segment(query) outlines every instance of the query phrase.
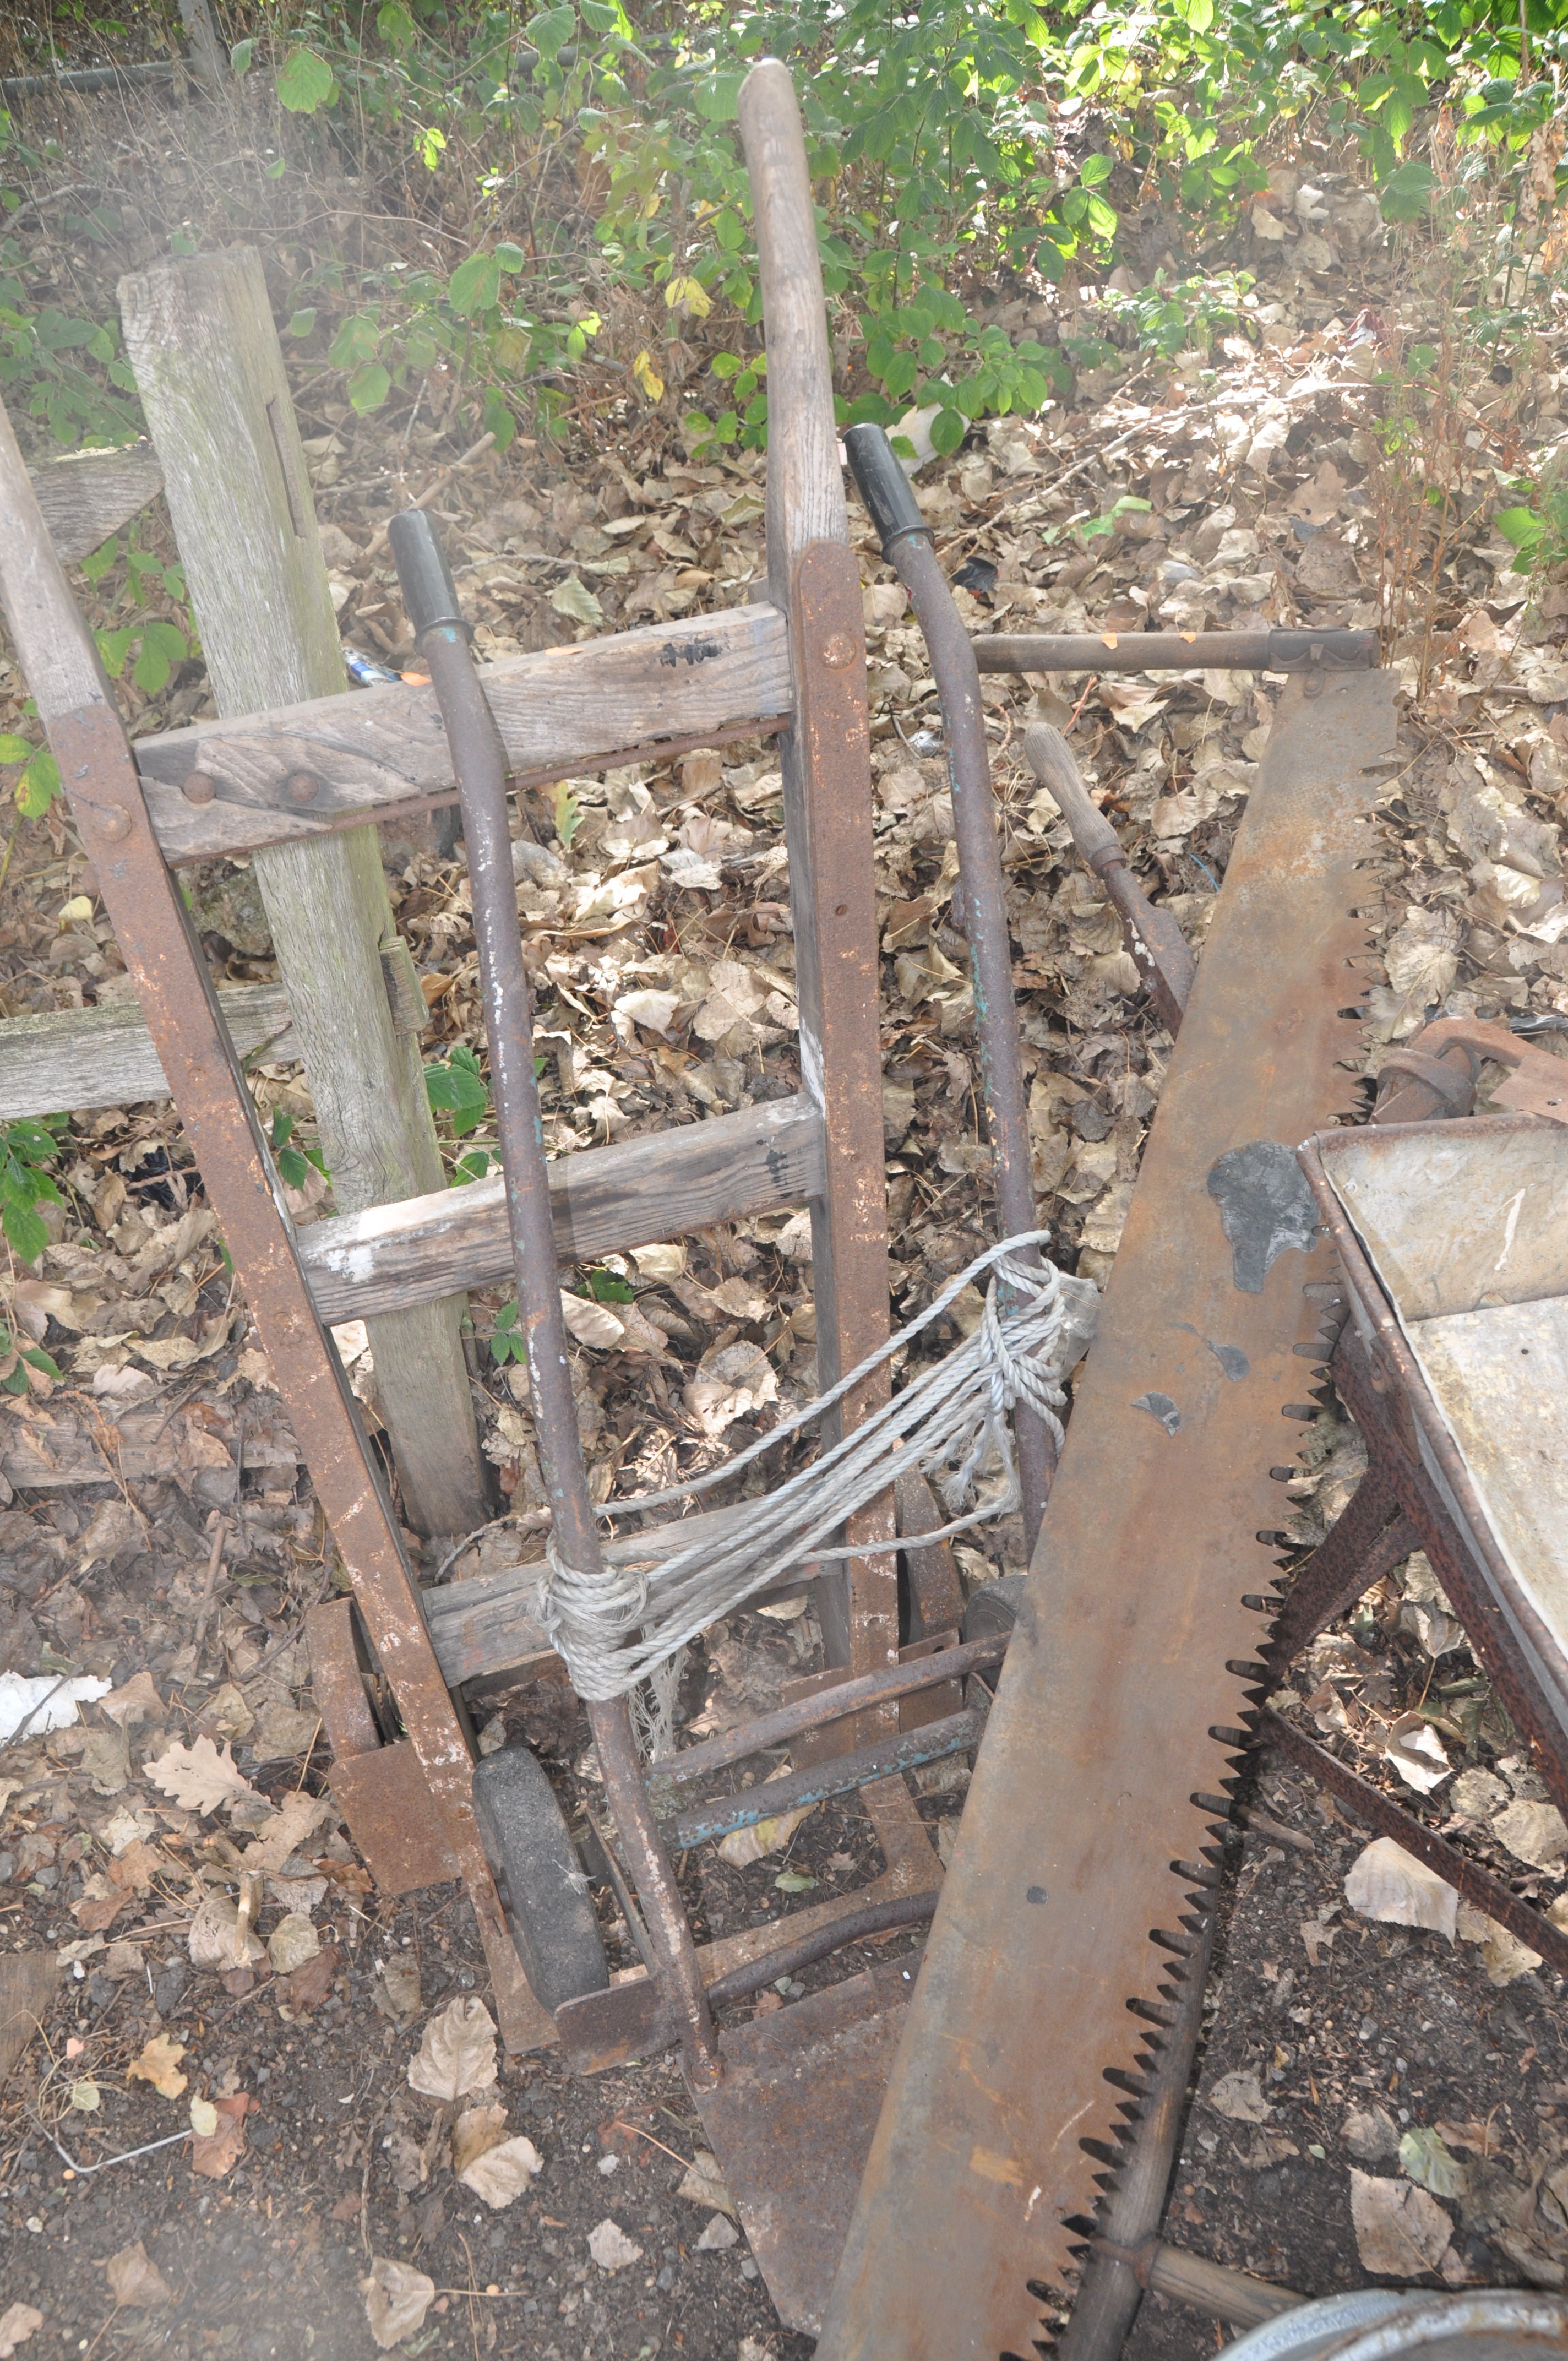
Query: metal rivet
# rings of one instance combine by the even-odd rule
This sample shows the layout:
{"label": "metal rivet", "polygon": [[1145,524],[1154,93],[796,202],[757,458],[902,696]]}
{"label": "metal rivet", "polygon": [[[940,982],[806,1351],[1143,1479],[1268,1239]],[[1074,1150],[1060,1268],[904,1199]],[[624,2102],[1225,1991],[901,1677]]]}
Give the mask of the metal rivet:
{"label": "metal rivet", "polygon": [[285,782],[285,793],[291,801],[299,805],[309,804],[319,796],[321,784],[314,774],[302,769],[290,774]]}
{"label": "metal rivet", "polygon": [[215,798],[217,791],[217,782],[214,774],[204,769],[193,769],[181,784],[181,791],[186,799],[195,805],[206,805]]}
{"label": "metal rivet", "polygon": [[119,842],[128,836],[131,827],[131,814],[122,807],[111,806],[101,808],[96,818],[95,833],[108,842]]}
{"label": "metal rivet", "polygon": [[850,636],[846,632],[839,631],[830,635],[822,647],[822,663],[828,668],[837,669],[844,667],[852,662],[855,654],[855,645]]}

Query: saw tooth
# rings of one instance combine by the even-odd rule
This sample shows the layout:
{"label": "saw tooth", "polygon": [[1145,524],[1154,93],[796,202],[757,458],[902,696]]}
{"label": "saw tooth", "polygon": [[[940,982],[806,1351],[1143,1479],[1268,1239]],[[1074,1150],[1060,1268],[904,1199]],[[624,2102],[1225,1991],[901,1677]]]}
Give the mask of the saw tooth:
{"label": "saw tooth", "polygon": [[1147,2095],[1147,2079],[1116,2067],[1107,2067],[1103,2072],[1103,2079],[1116,2089],[1125,2092],[1134,2099],[1141,2101]]}
{"label": "saw tooth", "polygon": [[1250,1752],[1254,1741],[1253,1735],[1246,1730],[1231,1725],[1215,1724],[1210,1726],[1209,1736],[1224,1746],[1237,1750],[1244,1755]]}

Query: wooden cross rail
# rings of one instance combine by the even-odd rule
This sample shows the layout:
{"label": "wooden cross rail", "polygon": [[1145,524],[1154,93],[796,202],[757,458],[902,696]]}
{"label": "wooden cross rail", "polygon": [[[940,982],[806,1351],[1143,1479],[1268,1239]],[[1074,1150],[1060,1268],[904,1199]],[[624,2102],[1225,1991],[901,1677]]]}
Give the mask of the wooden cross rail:
{"label": "wooden cross rail", "polygon": [[[170,862],[231,856],[368,821],[401,818],[455,799],[456,792],[445,736],[433,690],[399,683],[140,739],[134,750],[160,850]],[[507,659],[483,668],[481,676],[510,763],[513,786],[525,785],[784,727],[795,708],[784,617],[772,605],[747,605],[694,621],[672,622]]]}

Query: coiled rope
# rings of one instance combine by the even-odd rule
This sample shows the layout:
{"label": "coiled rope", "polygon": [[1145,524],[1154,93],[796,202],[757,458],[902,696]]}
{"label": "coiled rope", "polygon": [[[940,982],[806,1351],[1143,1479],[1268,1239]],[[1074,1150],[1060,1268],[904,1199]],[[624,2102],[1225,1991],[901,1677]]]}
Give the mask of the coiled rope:
{"label": "coiled rope", "polygon": [[[1036,1230],[1003,1240],[972,1261],[917,1315],[828,1390],[779,1421],[755,1444],[707,1474],[664,1490],[604,1505],[606,1516],[630,1515],[709,1490],[825,1414],[943,1315],[968,1285],[989,1271],[982,1317],[967,1337],[838,1442],[762,1499],[737,1531],[650,1560],[587,1572],[565,1564],[551,1538],[541,1617],[579,1696],[591,1702],[615,1698],[648,1681],[697,1633],[803,1565],[883,1554],[896,1543],[850,1548],[836,1536],[846,1521],[912,1469],[933,1478],[951,1520],[922,1542],[940,1541],[1011,1512],[1021,1497],[1006,1414],[1022,1400],[1039,1412],[1060,1446],[1063,1360],[1069,1346],[1061,1277],[1051,1264],[1022,1257],[1050,1235]],[[976,1478],[994,1463],[1003,1481],[976,1501]]]}

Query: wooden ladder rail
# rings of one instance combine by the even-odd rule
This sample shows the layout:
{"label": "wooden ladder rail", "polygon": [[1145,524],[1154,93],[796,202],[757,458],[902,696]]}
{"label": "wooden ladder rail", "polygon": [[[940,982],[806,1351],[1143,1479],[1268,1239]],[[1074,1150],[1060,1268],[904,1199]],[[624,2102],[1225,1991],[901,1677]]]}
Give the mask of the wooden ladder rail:
{"label": "wooden ladder rail", "polygon": [[472,1755],[454,1701],[436,1661],[392,1509],[377,1475],[345,1375],[301,1273],[281,1192],[187,911],[154,838],[126,735],[92,637],[75,605],[27,476],[8,418],[0,411],[0,595],[14,646],[59,764],[62,785],[151,1030],[174,1071],[177,1102],[236,1269],[247,1278],[251,1311],[370,1632],[384,1662],[396,1668],[400,1707],[435,1817],[474,1905],[508,2047],[532,2048],[549,2037],[550,2022],[532,1995],[503,1918],[472,1808]]}

